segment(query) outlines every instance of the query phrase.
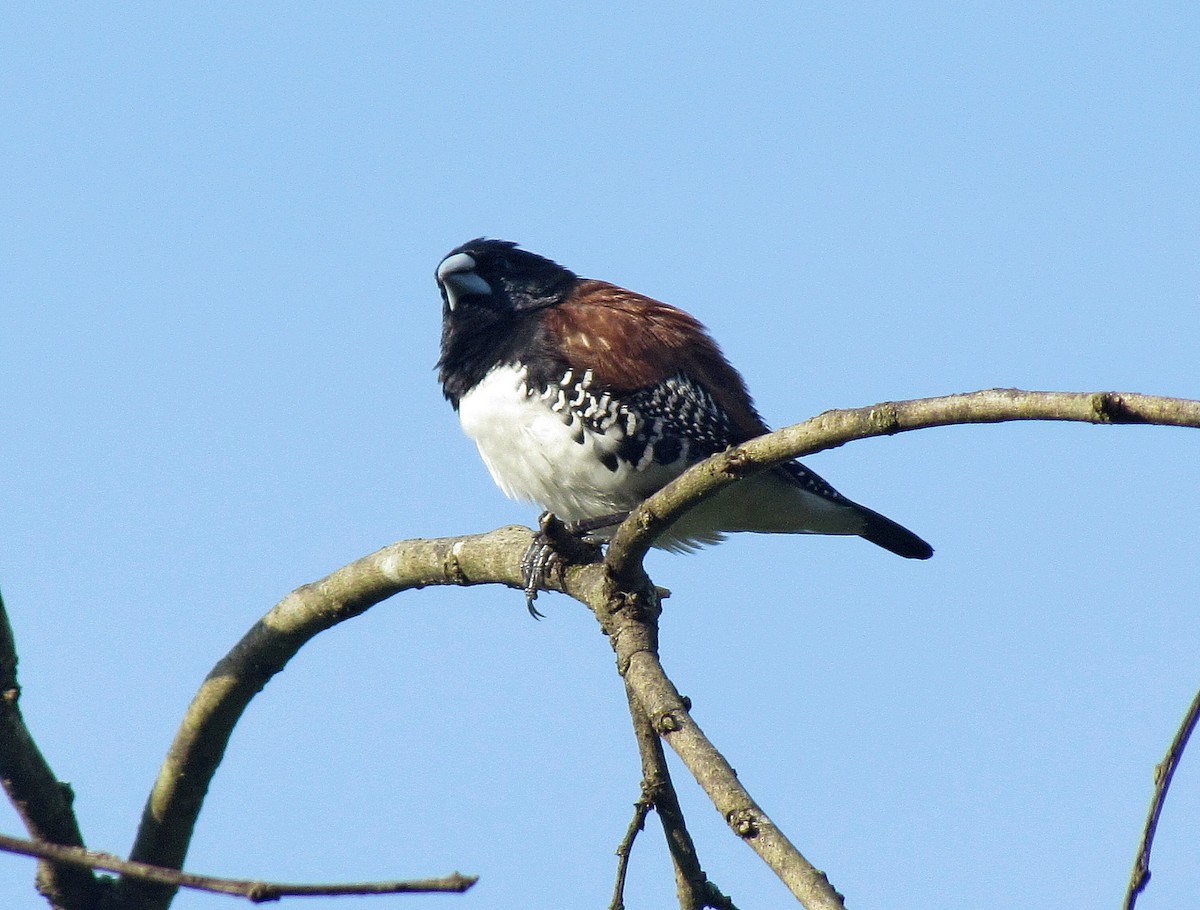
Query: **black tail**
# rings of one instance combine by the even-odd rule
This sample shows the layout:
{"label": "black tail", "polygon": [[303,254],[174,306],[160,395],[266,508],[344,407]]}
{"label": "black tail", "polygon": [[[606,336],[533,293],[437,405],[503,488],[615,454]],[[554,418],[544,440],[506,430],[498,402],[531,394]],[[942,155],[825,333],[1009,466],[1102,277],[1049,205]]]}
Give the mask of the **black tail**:
{"label": "black tail", "polygon": [[864,526],[859,536],[900,556],[911,559],[929,559],[933,554],[933,549],[926,541],[894,521],[865,507],[857,506],[864,518]]}

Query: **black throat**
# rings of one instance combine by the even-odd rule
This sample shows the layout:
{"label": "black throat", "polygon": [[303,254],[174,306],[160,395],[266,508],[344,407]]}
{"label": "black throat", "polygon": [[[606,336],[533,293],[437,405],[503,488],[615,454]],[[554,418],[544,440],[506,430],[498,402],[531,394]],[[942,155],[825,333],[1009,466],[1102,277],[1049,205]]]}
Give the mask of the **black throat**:
{"label": "black throat", "polygon": [[475,258],[477,271],[492,291],[488,294],[464,295],[451,310],[445,290],[440,358],[437,365],[444,395],[457,410],[461,399],[496,366],[521,363],[529,369],[529,385],[544,388],[545,383],[562,375],[563,364],[546,332],[544,316],[548,309],[568,299],[578,276],[550,260],[522,250],[510,242],[479,239],[457,249]]}
{"label": "black throat", "polygon": [[457,410],[462,397],[473,388],[495,367],[520,363],[528,367],[530,387],[540,388],[562,374],[565,368],[560,358],[552,355],[543,329],[542,310],[500,312],[484,307],[460,306],[457,312],[443,322],[441,356],[437,365],[444,395]]}

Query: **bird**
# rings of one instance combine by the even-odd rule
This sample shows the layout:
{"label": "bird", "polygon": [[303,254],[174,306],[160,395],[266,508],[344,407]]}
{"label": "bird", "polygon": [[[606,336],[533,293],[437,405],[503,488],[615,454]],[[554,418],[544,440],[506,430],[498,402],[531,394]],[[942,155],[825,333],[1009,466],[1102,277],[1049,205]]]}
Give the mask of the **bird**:
{"label": "bird", "polygon": [[[586,278],[513,242],[479,237],[450,250],[435,268],[443,315],[438,376],[442,389],[497,485],[510,498],[535,503],[573,530],[586,529],[592,541],[603,540],[628,513],[687,468],[730,447],[769,432],[743,380],[701,322],[684,310],[605,281]],[[847,498],[796,460],[738,481],[683,515],[656,539],[654,546],[681,553],[719,542],[730,532],[856,535],[902,557],[927,560],[934,552],[927,542],[898,523]],[[530,613],[544,569],[523,563]]]}

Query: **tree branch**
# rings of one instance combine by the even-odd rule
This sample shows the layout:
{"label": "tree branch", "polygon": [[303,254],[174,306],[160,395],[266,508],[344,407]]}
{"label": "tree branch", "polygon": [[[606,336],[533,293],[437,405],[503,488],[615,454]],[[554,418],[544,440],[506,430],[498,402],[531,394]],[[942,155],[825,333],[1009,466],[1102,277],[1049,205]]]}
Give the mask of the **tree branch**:
{"label": "tree branch", "polygon": [[1145,424],[1200,428],[1200,401],[1127,393],[1070,393],[993,389],[942,397],[883,403],[865,408],[828,411],[806,421],[757,438],[696,465],[641,504],[619,528],[610,544],[606,561],[615,579],[624,581],[635,576],[655,538],[686,511],[737,480],[789,460],[833,448],[855,440],[913,430],[963,424],[1035,420],[1068,421],[1102,424]]}
{"label": "tree branch", "polygon": [[628,682],[625,688],[642,763],[643,783],[643,800],[648,800],[660,819],[674,867],[680,910],[702,910],[709,907],[719,910],[736,910],[734,904],[709,880],[700,863],[695,845],[687,828],[681,807],[667,766],[661,738]]}
{"label": "tree branch", "polygon": [[[751,441],[691,469],[641,505],[617,531],[603,565],[571,566],[553,586],[590,606],[609,636],[627,684],[658,731],[679,755],[734,830],[752,846],[809,910],[842,908],[841,896],[778,830],[739,783],[731,767],[701,732],[658,661],[653,633],[645,621],[645,611],[656,609],[655,593],[640,565],[655,537],[688,508],[737,479],[786,460],[863,438],[934,426],[1033,419],[1200,427],[1200,402],[1132,394],[1086,394],[991,390],[982,392],[827,412],[809,421]],[[321,581],[299,588],[274,607],[212,671],[188,710],[146,806],[131,859],[176,869],[182,864],[201,804],[237,720],[253,697],[312,636],[401,591],[428,585],[497,583],[521,589],[520,558],[531,539],[528,529],[511,527],[472,537],[400,542],[338,570]],[[120,884],[123,907],[162,910],[170,901],[172,888],[141,884],[126,877]]]}
{"label": "tree branch", "polygon": [[[81,848],[84,843],[72,805],[73,794],[69,785],[58,780],[28,731],[18,704],[20,689],[17,679],[17,655],[14,636],[3,602],[0,597],[0,774],[4,788],[30,834],[38,840]],[[36,877],[37,888],[54,907],[98,906],[103,886],[91,871],[57,863],[41,862]]]}
{"label": "tree branch", "polygon": [[842,898],[821,870],[814,867],[797,849],[752,798],[722,754],[710,742],[690,715],[689,707],[664,672],[658,658],[653,619],[657,612],[656,592],[643,574],[636,590],[620,589],[607,574],[598,586],[608,594],[604,602],[592,608],[616,653],[618,670],[658,734],[674,749],[734,832],[758,854],[808,910],[845,910]]}
{"label": "tree branch", "polygon": [[643,781],[642,794],[634,805],[634,813],[625,835],[615,851],[618,858],[618,862],[613,896],[609,905],[609,910],[625,910],[624,891],[632,848],[637,836],[644,828],[646,819],[653,806],[653,802]]}
{"label": "tree branch", "polygon": [[292,896],[355,896],[404,893],[465,892],[476,883],[477,877],[454,873],[444,878],[402,881],[319,884],[290,884],[216,877],[196,874],[124,860],[112,854],[18,838],[0,834],[0,851],[52,860],[56,864],[89,871],[103,870],[146,881],[215,893],[244,897],[256,903],[276,900]]}
{"label": "tree branch", "polygon": [[1154,776],[1155,788],[1123,906],[1127,910],[1134,910],[1138,895],[1144,890],[1151,878],[1149,863],[1151,850],[1159,819],[1172,778],[1188,742],[1200,718],[1200,692],[1197,692],[1162,762],[1156,766]]}
{"label": "tree branch", "polygon": [[849,441],[928,427],[1021,420],[1059,420],[1102,424],[1137,423],[1200,428],[1200,401],[1123,393],[1064,393],[995,389],[938,398],[886,403],[861,409],[828,411],[812,419],[750,441],[698,464],[642,503],[616,531],[605,556],[609,609],[596,614],[614,646],[624,678],[668,743],[676,751],[731,827],[750,845],[808,909],[843,907],[841,896],[770,821],[737,780],[736,774],[698,727],[659,663],[654,636],[630,604],[649,593],[641,562],[655,539],[686,511],[735,481],[794,458],[839,446]]}
{"label": "tree branch", "polygon": [[[467,537],[404,541],[379,550],[289,594],[258,621],[209,674],[190,705],[147,801],[130,860],[163,867],[181,869],[203,800],[235,726],[249,702],[310,638],[401,591],[433,585],[468,585],[495,583],[522,588],[519,560],[530,540],[530,530],[511,526],[486,534]],[[164,908],[170,903],[174,888],[123,878],[118,888],[123,908]]]}

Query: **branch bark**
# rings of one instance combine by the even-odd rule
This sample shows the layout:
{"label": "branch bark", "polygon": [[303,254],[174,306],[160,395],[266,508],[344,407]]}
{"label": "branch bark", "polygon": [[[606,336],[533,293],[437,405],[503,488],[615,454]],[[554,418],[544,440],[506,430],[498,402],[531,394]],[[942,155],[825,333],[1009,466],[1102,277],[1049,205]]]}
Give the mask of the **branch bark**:
{"label": "branch bark", "polygon": [[[251,700],[312,637],[399,592],[434,585],[466,585],[497,583],[522,589],[519,561],[531,538],[527,528],[506,527],[487,534],[458,538],[405,541],[386,547],[290,593],[257,622],[209,674],[187,710],[144,809],[130,860],[160,867],[181,869],[205,795],[237,722]],[[162,910],[170,904],[175,888],[124,877],[117,888],[121,907]]]}
{"label": "branch bark", "polygon": [[196,874],[124,860],[112,854],[56,844],[16,838],[0,834],[0,851],[51,860],[56,866],[65,866],[83,871],[103,870],[144,881],[245,898],[257,903],[295,896],[357,896],[410,893],[464,893],[478,881],[476,876],[464,876],[456,872],[444,878],[353,883],[303,884],[269,882],[258,880],[234,879]]}
{"label": "branch bark", "polygon": [[[38,840],[82,849],[84,843],[72,805],[73,793],[69,785],[58,780],[30,734],[18,705],[20,690],[17,678],[17,654],[14,635],[3,602],[0,597],[0,775],[5,790],[31,836]],[[104,887],[91,870],[53,862],[40,862],[36,880],[37,888],[55,908],[91,907],[99,905]]]}
{"label": "branch bark", "polygon": [[760,856],[807,910],[844,910],[843,899],[824,874],[807,860],[753,799],[732,768],[691,717],[690,708],[665,673],[658,658],[655,619],[658,610],[657,593],[642,572],[633,589],[618,587],[606,564],[599,586],[603,602],[588,602],[616,652],[618,670],[656,731],[676,752],[732,830]]}
{"label": "branch bark", "polygon": [[1200,401],[1129,393],[1072,393],[992,389],[949,396],[883,403],[863,408],[827,411],[811,419],[755,439],[717,455],[687,471],[641,504],[618,529],[609,547],[606,561],[615,578],[623,582],[636,576],[653,540],[683,513],[735,481],[791,459],[838,447],[850,441],[920,429],[966,424],[1035,420],[1086,422],[1094,424],[1140,424],[1200,428]]}
{"label": "branch bark", "polygon": [[1154,776],[1155,787],[1123,906],[1127,910],[1134,910],[1138,897],[1148,884],[1151,878],[1150,855],[1161,812],[1175,771],[1200,717],[1200,692],[1198,692],[1185,715],[1162,762],[1155,767]]}
{"label": "branch bark", "polygon": [[631,686],[627,681],[626,690],[635,735],[641,756],[643,779],[643,800],[648,800],[660,819],[674,868],[680,910],[702,910],[709,907],[718,910],[737,910],[732,901],[709,880],[701,865],[695,845],[687,828],[681,806],[667,765],[660,735]]}
{"label": "branch bark", "polygon": [[[1064,420],[1094,423],[1137,423],[1200,427],[1200,402],[1124,393],[1086,394],[992,390],[827,413],[725,452],[692,469],[645,502],[617,531],[604,563],[570,567],[554,586],[590,607],[610,639],[627,686],[664,740],[676,751],[735,832],[753,847],[807,908],[842,908],[841,896],[793,846],[743,788],[728,763],[703,734],[659,663],[652,621],[657,596],[640,564],[654,537],[691,506],[738,479],[787,460],[863,438],[935,426],[1015,420]],[[203,799],[237,722],[248,703],[310,638],[400,591],[432,585],[502,584],[521,589],[520,559],[530,540],[530,530],[511,527],[472,537],[404,541],[382,549],[286,596],[211,671],[189,709],[148,799],[131,860],[178,870],[182,864]],[[161,910],[170,903],[174,888],[125,878],[120,881],[117,895],[120,907]]]}
{"label": "branch bark", "polygon": [[1076,421],[1097,424],[1148,424],[1200,428],[1200,401],[1125,393],[1064,393],[995,389],[938,398],[885,403],[860,409],[828,411],[812,419],[750,441],[695,466],[642,503],[616,531],[605,558],[611,620],[597,609],[596,614],[618,653],[618,661],[627,682],[667,742],[676,751],[729,824],[758,853],[806,908],[840,908],[843,900],[826,878],[788,841],[743,789],[734,771],[701,732],[660,665],[652,635],[641,629],[637,610],[623,610],[623,602],[648,589],[641,562],[655,538],[692,507],[735,481],[786,461],[860,439],[918,429],[961,424],[1032,420]]}

